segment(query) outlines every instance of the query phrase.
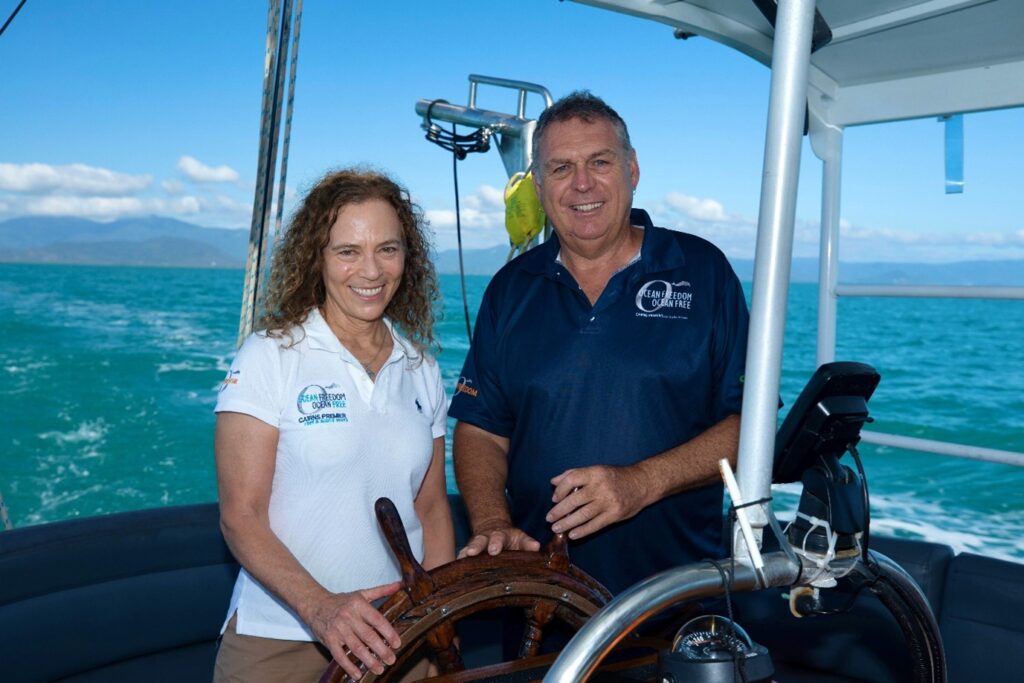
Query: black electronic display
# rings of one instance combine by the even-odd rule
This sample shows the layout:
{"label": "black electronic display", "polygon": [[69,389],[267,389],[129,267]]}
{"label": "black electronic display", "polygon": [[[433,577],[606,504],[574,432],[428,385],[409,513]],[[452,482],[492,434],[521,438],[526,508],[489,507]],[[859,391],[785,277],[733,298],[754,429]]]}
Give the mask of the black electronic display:
{"label": "black electronic display", "polygon": [[880,375],[869,365],[856,362],[831,362],[819,367],[793,405],[777,434],[772,483],[787,483],[800,481],[805,471],[826,456],[831,455],[838,458],[859,442],[861,426],[869,420],[867,403],[879,383]]}

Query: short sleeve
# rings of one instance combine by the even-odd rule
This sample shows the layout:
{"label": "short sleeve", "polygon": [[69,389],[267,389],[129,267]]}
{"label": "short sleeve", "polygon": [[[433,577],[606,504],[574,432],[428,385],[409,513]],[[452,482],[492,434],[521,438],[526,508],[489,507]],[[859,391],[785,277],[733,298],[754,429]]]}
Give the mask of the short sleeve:
{"label": "short sleeve", "polygon": [[741,284],[723,255],[721,265],[723,272],[719,303],[715,318],[713,367],[715,386],[714,416],[717,421],[741,412],[749,320],[749,314]]}
{"label": "short sleeve", "polygon": [[494,280],[482,299],[470,348],[455,389],[449,412],[457,420],[467,422],[498,436],[510,436],[514,426],[514,421],[506,399],[496,375],[497,369],[496,349],[498,345],[498,333],[492,308],[494,295]]}
{"label": "short sleeve", "polygon": [[236,412],[252,416],[274,427],[279,427],[283,408],[281,401],[282,370],[279,345],[276,341],[261,334],[254,334],[249,337],[238,351],[220,389],[215,412]]}

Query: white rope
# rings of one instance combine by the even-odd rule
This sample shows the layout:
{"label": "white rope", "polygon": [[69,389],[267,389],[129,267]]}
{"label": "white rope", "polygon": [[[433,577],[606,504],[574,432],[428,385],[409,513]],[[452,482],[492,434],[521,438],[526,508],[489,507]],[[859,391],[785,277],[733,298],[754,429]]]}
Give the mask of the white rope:
{"label": "white rope", "polygon": [[[292,19],[292,0],[280,0],[270,0],[269,7],[258,166],[245,279],[237,345],[241,345],[253,328],[262,289],[260,282],[265,265],[263,255],[270,250],[266,236],[269,229],[276,165],[287,57],[287,45],[291,39]],[[293,45],[293,59],[297,54],[297,45]],[[295,78],[292,69],[292,84]]]}
{"label": "white rope", "polygon": [[260,308],[264,303],[273,253],[280,245],[283,235],[282,223],[286,191],[286,184],[290,146],[290,140],[295,91],[295,87],[303,0],[297,0],[291,43],[291,52],[288,90],[280,168],[280,175],[273,239],[265,241],[265,254],[262,260],[264,272],[258,283],[257,301],[253,308]]}

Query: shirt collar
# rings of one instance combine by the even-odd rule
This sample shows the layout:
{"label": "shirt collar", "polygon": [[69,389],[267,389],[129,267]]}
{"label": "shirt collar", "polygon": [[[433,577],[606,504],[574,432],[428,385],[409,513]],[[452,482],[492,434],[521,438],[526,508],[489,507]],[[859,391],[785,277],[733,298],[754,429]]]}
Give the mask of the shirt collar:
{"label": "shirt collar", "polygon": [[[309,312],[306,319],[302,325],[310,349],[339,353],[349,357],[353,356],[340,342],[323,317],[318,307],[314,307]],[[393,324],[386,316],[383,321],[395,342],[391,357],[397,353],[413,360],[419,357],[419,353],[413,345],[394,330]]]}
{"label": "shirt collar", "polygon": [[[639,260],[634,260],[625,266],[635,265],[637,274],[647,274],[671,269],[680,266],[686,261],[679,243],[663,230],[655,230],[649,214],[645,210],[633,208],[630,214],[630,224],[642,227],[644,231]],[[522,268],[528,273],[553,277],[562,267],[558,258],[560,251],[560,243],[554,231],[548,240],[527,252],[523,257],[525,261]]]}
{"label": "shirt collar", "polygon": [[633,209],[631,213],[631,223],[643,225],[645,229],[641,250],[641,257],[636,269],[636,274],[649,274],[673,269],[685,264],[685,255],[678,240],[673,237],[672,231],[663,229],[655,229],[648,213],[641,209]]}

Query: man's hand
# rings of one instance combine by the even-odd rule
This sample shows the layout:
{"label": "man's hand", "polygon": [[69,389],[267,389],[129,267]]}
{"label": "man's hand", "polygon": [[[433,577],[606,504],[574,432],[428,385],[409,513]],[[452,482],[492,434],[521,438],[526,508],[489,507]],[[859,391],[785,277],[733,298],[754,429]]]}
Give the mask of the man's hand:
{"label": "man's hand", "polygon": [[459,421],[455,427],[453,455],[458,487],[462,493],[474,535],[458,555],[458,559],[478,555],[486,551],[491,556],[497,555],[504,550],[519,550],[536,551],[540,549],[540,543],[521,530],[512,526],[506,495],[507,465],[510,439],[489,432],[472,424]]}
{"label": "man's hand", "polygon": [[342,669],[355,681],[362,677],[362,672],[348,657],[349,651],[370,670],[379,675],[383,673],[386,665],[394,664],[396,660],[394,651],[402,644],[399,635],[378,610],[371,605],[371,601],[390,596],[401,587],[400,581],[350,593],[331,594],[315,606],[308,624],[318,638],[329,650]]}
{"label": "man's hand", "polygon": [[567,532],[570,539],[582,538],[614,523],[633,517],[651,502],[647,499],[651,492],[636,467],[593,466],[570,469],[550,480],[555,487],[552,499],[555,504],[546,516],[546,521],[552,524],[552,530],[556,533]]}
{"label": "man's hand", "polygon": [[504,550],[515,550],[536,551],[540,550],[540,543],[520,529],[509,526],[502,526],[489,529],[480,529],[457,555],[459,559],[478,555],[485,551],[490,555],[494,556],[499,554]]}

